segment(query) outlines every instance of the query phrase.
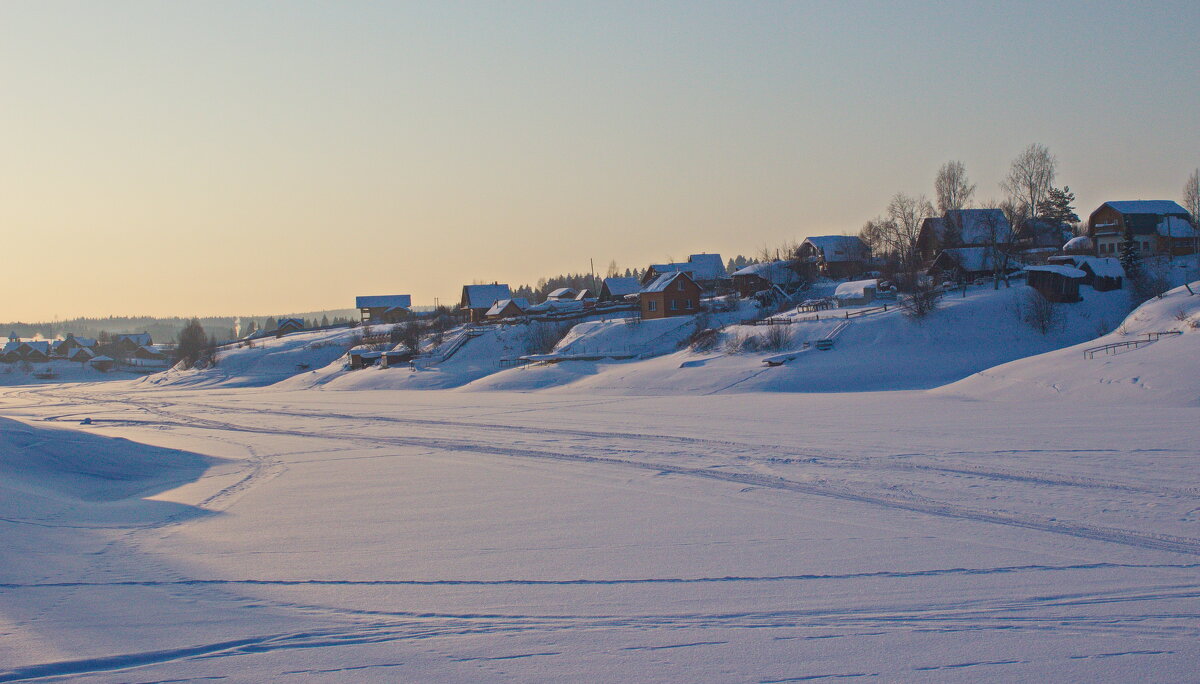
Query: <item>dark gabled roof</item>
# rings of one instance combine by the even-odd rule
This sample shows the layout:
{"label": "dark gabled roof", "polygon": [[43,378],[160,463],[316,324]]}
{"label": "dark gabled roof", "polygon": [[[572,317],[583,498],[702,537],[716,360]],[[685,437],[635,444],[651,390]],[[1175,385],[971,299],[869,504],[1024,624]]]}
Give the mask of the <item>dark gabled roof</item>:
{"label": "dark gabled roof", "polygon": [[607,289],[610,295],[614,297],[621,297],[639,292],[641,286],[638,278],[630,277],[610,277],[603,280],[603,288]]}
{"label": "dark gabled roof", "polygon": [[864,261],[870,251],[858,236],[834,235],[827,235],[806,237],[802,244],[807,243],[819,251],[826,263]]}
{"label": "dark gabled roof", "polygon": [[512,299],[511,292],[507,284],[482,284],[478,285],[464,285],[462,303],[469,309],[489,309],[498,299]]}

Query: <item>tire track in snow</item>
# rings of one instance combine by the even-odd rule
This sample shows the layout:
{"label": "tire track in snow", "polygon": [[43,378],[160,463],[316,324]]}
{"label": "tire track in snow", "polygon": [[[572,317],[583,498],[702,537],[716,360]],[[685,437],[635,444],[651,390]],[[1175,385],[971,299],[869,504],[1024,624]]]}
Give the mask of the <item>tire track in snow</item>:
{"label": "tire track in snow", "polygon": [[[676,475],[737,483],[940,517],[1020,528],[1146,549],[1200,556],[1200,539],[1096,526],[1043,516],[983,510],[931,500],[923,500],[856,491],[849,488],[744,472],[732,472],[616,457],[593,456],[545,450],[501,446],[496,443],[434,437],[389,437],[364,435],[356,433],[321,432],[251,426],[193,416],[164,409],[161,404],[118,397],[112,401],[129,405],[159,416],[176,426],[255,434],[281,435],[350,441],[367,444],[415,447],[543,460],[619,466]],[[683,441],[692,444],[719,445],[756,448],[748,444],[696,438],[582,431],[513,427],[525,436],[540,434],[576,434],[593,437]],[[412,423],[457,428],[476,426],[503,429],[507,426],[413,418]],[[311,414],[296,412],[302,417],[372,420],[376,418],[341,414]],[[287,415],[292,412],[262,410],[254,414]],[[226,410],[230,407],[196,404],[195,406]],[[591,446],[594,451],[605,451],[603,447]],[[403,418],[388,422],[407,422]]]}

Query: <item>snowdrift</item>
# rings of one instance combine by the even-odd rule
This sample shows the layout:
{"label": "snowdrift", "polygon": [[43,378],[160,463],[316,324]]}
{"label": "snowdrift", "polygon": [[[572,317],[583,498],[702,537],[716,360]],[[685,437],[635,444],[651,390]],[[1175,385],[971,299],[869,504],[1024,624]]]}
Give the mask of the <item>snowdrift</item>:
{"label": "snowdrift", "polygon": [[[1197,363],[1200,358],[1200,294],[1191,295],[1185,287],[1178,287],[1141,305],[1113,332],[1081,344],[991,368],[939,390],[943,394],[981,399],[1021,401],[1064,398],[1077,402],[1104,404],[1145,403],[1159,405],[1200,406],[1200,374]],[[1152,342],[1147,339],[1163,332],[1180,334],[1163,336]],[[1117,345],[1085,355],[1085,350]],[[1199,281],[1190,287],[1200,293]]]}
{"label": "snowdrift", "polygon": [[[466,385],[465,390],[555,390],[623,395],[702,394],[725,392],[851,392],[935,388],[993,366],[1088,340],[1115,327],[1129,304],[1123,291],[1099,293],[1085,287],[1085,301],[1057,307],[1063,318],[1044,335],[1022,321],[1020,308],[1031,289],[1021,285],[999,290],[981,288],[947,295],[941,308],[921,322],[908,319],[896,309],[849,319],[831,351],[818,351],[813,344],[829,335],[860,307],[823,312],[819,321],[810,321],[812,314],[789,314],[782,317],[802,321],[780,327],[790,339],[783,348],[769,351],[729,353],[723,347],[733,337],[764,339],[769,334],[770,326],[730,326],[715,349],[707,352],[680,351],[650,359],[623,361],[566,361],[553,365],[506,370]],[[764,360],[782,355],[794,357],[776,368],[765,366]],[[675,344],[684,339],[688,325],[681,323]]]}
{"label": "snowdrift", "polygon": [[162,386],[187,387],[254,387],[271,385],[293,376],[326,366],[343,356],[357,341],[358,330],[337,329],[289,334],[279,338],[267,337],[253,341],[253,346],[227,348],[218,354],[218,366],[206,369],[170,370],[147,377],[137,383],[147,387]]}

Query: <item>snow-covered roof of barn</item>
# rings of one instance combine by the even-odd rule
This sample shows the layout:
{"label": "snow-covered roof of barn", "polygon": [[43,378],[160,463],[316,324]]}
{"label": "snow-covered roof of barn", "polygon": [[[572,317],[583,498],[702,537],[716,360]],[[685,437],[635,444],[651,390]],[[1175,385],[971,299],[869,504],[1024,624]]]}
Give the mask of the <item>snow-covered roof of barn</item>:
{"label": "snow-covered roof of barn", "polygon": [[839,284],[836,289],[833,296],[838,299],[851,298],[860,298],[864,296],[864,292],[866,288],[878,289],[878,279],[864,279],[866,280],[851,281]]}
{"label": "snow-covered roof of barn", "polygon": [[640,289],[640,283],[638,279],[633,277],[610,277],[604,279],[603,283],[613,297],[619,297],[637,293]]}
{"label": "snow-covered roof of barn", "polygon": [[774,284],[784,284],[793,282],[799,278],[798,274],[790,267],[791,262],[784,260],[775,261],[752,264],[736,271],[733,276],[757,276]]}
{"label": "snow-covered roof of barn", "polygon": [[575,289],[567,287],[562,287],[554,290],[547,294],[547,299],[570,299],[575,297],[577,293]]}
{"label": "snow-covered roof of barn", "polygon": [[702,280],[712,280],[727,279],[729,275],[720,254],[695,254],[689,256],[688,264],[692,267],[692,277]]}
{"label": "snow-covered roof of barn", "polygon": [[507,284],[464,285],[464,298],[468,303],[467,308],[474,309],[489,308],[499,299],[511,299],[511,292]]}
{"label": "snow-covered roof of barn", "polygon": [[831,262],[862,261],[867,252],[866,246],[858,236],[833,235],[807,237],[804,241],[819,249],[825,261]]}
{"label": "snow-covered roof of barn", "polygon": [[406,294],[404,295],[390,295],[360,296],[356,297],[356,308],[361,308],[400,307],[406,309],[411,308],[411,295]]}
{"label": "snow-covered roof of barn", "polygon": [[947,212],[939,228],[942,232],[952,221],[960,227],[961,242],[965,244],[982,244],[994,241],[1002,243],[1010,241],[1012,232],[1011,225],[1001,209],[992,208],[990,209],[972,209],[952,210]]}
{"label": "snow-covered roof of barn", "polygon": [[987,271],[993,269],[993,250],[989,247],[961,247],[945,249],[941,252],[954,262],[965,271]]}
{"label": "snow-covered roof of barn", "polygon": [[1097,277],[1114,278],[1122,278],[1126,275],[1118,259],[1109,257],[1079,256],[1072,259],[1078,268],[1082,268],[1085,264]]}
{"label": "snow-covered roof of barn", "polygon": [[1023,270],[1030,271],[1055,273],[1065,277],[1078,279],[1086,277],[1086,273],[1080,269],[1068,266],[1051,264],[1051,265],[1028,266]]}
{"label": "snow-covered roof of barn", "polygon": [[1175,214],[1187,214],[1186,210],[1176,202],[1168,200],[1130,200],[1128,201],[1109,201],[1104,204],[1123,214],[1154,214],[1158,215]]}

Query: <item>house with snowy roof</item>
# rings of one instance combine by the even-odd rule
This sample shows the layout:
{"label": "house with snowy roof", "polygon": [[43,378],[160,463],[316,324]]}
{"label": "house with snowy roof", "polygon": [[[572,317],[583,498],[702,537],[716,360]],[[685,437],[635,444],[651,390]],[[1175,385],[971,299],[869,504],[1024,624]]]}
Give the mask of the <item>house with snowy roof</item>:
{"label": "house with snowy roof", "polygon": [[691,279],[705,291],[716,291],[730,284],[730,278],[720,254],[709,254],[703,253],[689,256],[688,261],[663,264],[651,264],[641,279],[641,284],[644,288],[664,274],[676,272],[687,272]]}
{"label": "house with snowy roof", "polygon": [[524,315],[530,307],[528,300],[524,298],[499,299],[491,306],[485,314],[486,320],[492,321],[518,317]]}
{"label": "house with snowy roof", "polygon": [[119,357],[128,357],[135,353],[140,347],[150,347],[153,343],[151,334],[145,333],[118,334],[113,336],[111,345],[112,353]]}
{"label": "house with snowy roof", "polygon": [[1048,263],[1074,267],[1085,274],[1080,284],[1089,286],[1098,291],[1108,291],[1121,289],[1125,275],[1124,270],[1118,258],[1112,257],[1099,257],[1081,254],[1066,254],[1051,257]]}
{"label": "house with snowy roof", "polygon": [[1027,284],[1039,292],[1049,301],[1059,303],[1070,303],[1080,301],[1079,286],[1083,281],[1085,274],[1082,270],[1062,264],[1049,264],[1047,265],[1029,266],[1024,269],[1027,275]]}
{"label": "house with snowy roof", "polygon": [[641,316],[644,319],[654,319],[698,313],[702,289],[687,271],[666,272],[641,289],[639,296]]}
{"label": "house with snowy roof", "polygon": [[1094,242],[1097,256],[1116,257],[1120,251],[1120,246],[1127,238],[1132,240],[1136,250],[1143,256],[1183,255],[1197,253],[1198,236],[1193,217],[1180,205],[1170,200],[1107,201],[1090,214],[1088,221],[1088,235]]}
{"label": "house with snowy roof", "polygon": [[808,236],[801,244],[797,251],[797,269],[800,274],[809,279],[821,277],[836,279],[850,278],[860,274],[865,270],[870,256],[870,250],[862,240],[856,236],[838,235]]}
{"label": "house with snowy roof", "polygon": [[355,305],[360,311],[362,323],[396,323],[407,317],[411,312],[411,295],[389,295],[357,296]]}
{"label": "house with snowy roof", "polygon": [[985,277],[992,277],[1003,262],[1005,273],[1015,273],[1024,266],[1014,259],[1008,259],[1006,264],[1002,256],[992,247],[977,246],[969,247],[946,248],[939,253],[927,270],[927,274],[937,279],[966,282]]}
{"label": "house with snowy roof", "polygon": [[463,287],[459,308],[467,313],[471,322],[476,323],[484,321],[487,313],[497,301],[504,299],[512,299],[512,295],[508,284],[485,284],[467,285]]}
{"label": "house with snowy roof", "polygon": [[305,324],[302,318],[283,318],[278,320],[274,334],[280,336],[301,331],[305,329]]}
{"label": "house with snowy roof", "polygon": [[628,277],[608,277],[603,280],[599,295],[599,301],[606,302],[614,301],[623,302],[629,295],[637,295],[641,288],[641,284],[638,278]]}
{"label": "house with snowy roof", "polygon": [[917,239],[917,246],[920,257],[924,263],[931,263],[943,249],[962,247],[994,247],[1008,244],[1013,241],[1013,228],[1001,209],[994,208],[949,210],[941,217],[928,217],[922,220]]}
{"label": "house with snowy roof", "polygon": [[546,296],[546,300],[561,301],[574,301],[578,296],[579,292],[573,288],[567,287],[561,287],[549,292]]}
{"label": "house with snowy roof", "polygon": [[759,292],[772,290],[779,288],[788,291],[800,284],[802,280],[794,267],[794,262],[786,260],[776,260],[749,265],[734,272],[732,276],[733,284],[739,295],[744,298],[750,297]]}

